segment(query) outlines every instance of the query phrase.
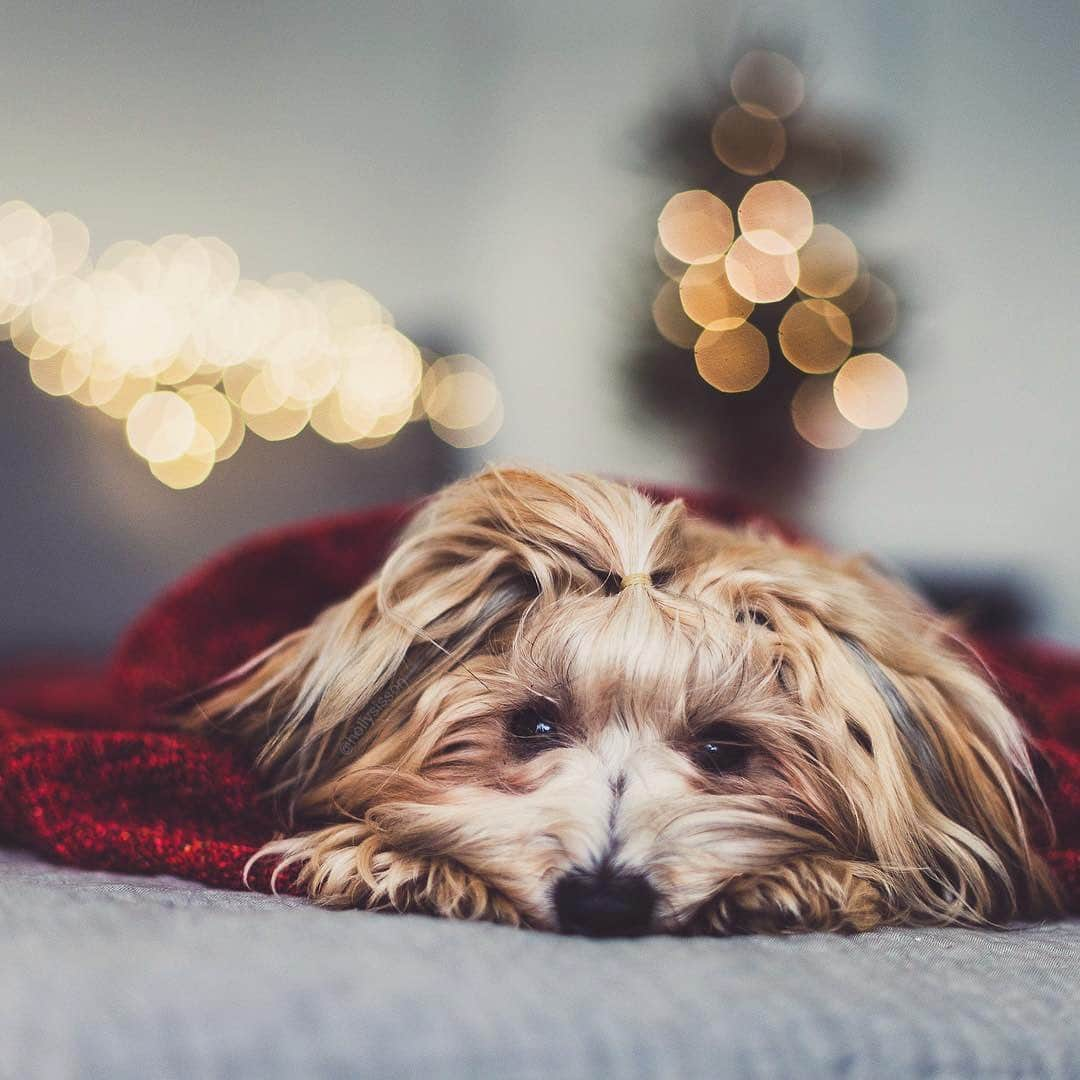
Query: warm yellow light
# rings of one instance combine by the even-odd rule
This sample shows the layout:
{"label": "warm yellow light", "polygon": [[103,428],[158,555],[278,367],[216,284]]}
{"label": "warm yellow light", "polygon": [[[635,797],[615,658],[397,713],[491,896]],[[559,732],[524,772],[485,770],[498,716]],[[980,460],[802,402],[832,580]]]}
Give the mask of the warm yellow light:
{"label": "warm yellow light", "polygon": [[41,359],[57,355],[63,351],[65,347],[57,344],[45,338],[38,338],[33,344],[27,355],[28,359]]}
{"label": "warm yellow light", "polygon": [[387,311],[371,294],[351,283],[343,280],[332,280],[312,285],[307,291],[307,296],[322,314],[331,339],[357,326],[392,325],[392,319]]}
{"label": "warm yellow light", "polygon": [[[124,385],[126,373],[107,364],[95,362],[85,388],[89,404],[100,409],[119,394]],[[154,391],[154,380],[140,380],[143,384],[145,393]],[[128,412],[142,395],[137,395],[129,405]]]}
{"label": "warm yellow light", "polygon": [[117,368],[136,375],[153,376],[166,368],[182,340],[182,331],[175,321],[171,312],[158,295],[114,282],[98,296],[100,337],[98,347],[107,353]]}
{"label": "warm yellow light", "polygon": [[712,144],[714,152],[721,162],[737,173],[749,176],[758,176],[775,169],[784,156],[786,145],[785,127],[778,120],[754,114],[739,106],[733,106],[719,115],[712,128]]}
{"label": "warm yellow light", "polygon": [[678,282],[686,271],[688,264],[677,258],[667,251],[658,235],[654,242],[654,256],[659,267],[664,274],[673,281]]}
{"label": "warm yellow light", "polygon": [[489,369],[474,357],[460,354],[437,359],[425,372],[420,390],[421,399],[433,431],[446,442],[458,448],[479,446],[491,440],[503,423],[503,404],[493,377]]}
{"label": "warm yellow light", "polygon": [[830,302],[839,308],[850,317],[866,301],[870,290],[872,275],[860,265],[859,271],[850,286],[841,293],[830,298]]}
{"label": "warm yellow light", "polygon": [[424,375],[421,391],[421,398],[428,417],[444,427],[459,429],[473,427],[484,422],[496,407],[498,395],[491,372],[478,360],[466,354],[441,357],[433,363]]}
{"label": "warm yellow light", "polygon": [[56,272],[51,243],[51,230],[49,224],[34,208],[18,199],[0,205],[0,322],[10,322],[29,307],[40,293],[47,289]]}
{"label": "warm yellow light", "polygon": [[430,418],[444,427],[458,429],[474,428],[483,423],[497,409],[498,395],[493,379],[476,371],[462,371],[443,378],[432,395],[428,409]]}
{"label": "warm yellow light", "polygon": [[[33,326],[30,309],[24,309],[11,323],[9,327],[9,338],[13,346],[26,357],[33,355],[40,340]],[[37,356],[42,356],[59,351],[60,345],[35,351]]]}
{"label": "warm yellow light", "polygon": [[209,264],[210,289],[220,294],[227,294],[235,290],[239,282],[239,259],[235,251],[225,242],[217,237],[210,236],[197,238],[197,242],[206,254]]}
{"label": "warm yellow light", "polygon": [[834,398],[832,377],[809,376],[801,382],[793,397],[791,404],[791,414],[794,427],[801,437],[812,445],[821,449],[839,449],[851,445],[860,436],[860,430],[848,421],[838,410]]}
{"label": "warm yellow light", "polygon": [[199,315],[193,329],[193,338],[206,363],[215,367],[224,369],[256,360],[265,326],[260,317],[260,311],[249,295],[230,292],[221,294],[209,301]]}
{"label": "warm yellow light", "polygon": [[169,235],[158,240],[152,246],[161,267],[159,285],[162,292],[176,308],[186,310],[198,309],[212,294],[213,268],[208,250],[194,238],[186,235]]}
{"label": "warm yellow light", "polygon": [[64,276],[54,280],[43,294],[34,304],[31,310],[31,320],[34,332],[41,337],[62,346],[72,346],[89,337],[95,328],[98,318],[98,308],[96,294],[84,280],[71,276]]}
{"label": "warm yellow light", "polygon": [[187,452],[194,442],[197,424],[194,412],[188,402],[173,391],[157,391],[145,395],[135,403],[128,415],[126,425],[127,438],[133,450],[151,463],[160,463],[176,459]]}
{"label": "warm yellow light", "polygon": [[374,445],[390,438],[408,423],[412,415],[412,408],[406,406],[398,410],[378,416],[365,435],[358,439],[353,441],[353,445],[358,445],[364,448],[370,448]]}
{"label": "warm yellow light", "polygon": [[745,195],[738,208],[739,226],[749,242],[767,254],[778,255],[794,253],[806,243],[813,230],[813,212],[809,199],[793,185],[781,180],[756,183]]}
{"label": "warm yellow light", "polygon": [[[205,367],[202,356],[189,338],[182,343],[179,350],[170,358],[167,366],[157,373],[156,379],[159,384],[170,386],[177,386],[197,377],[197,373]],[[216,383],[219,374],[215,371],[212,377]]]}
{"label": "warm yellow light", "polygon": [[232,432],[236,419],[233,407],[222,393],[210,386],[196,384],[183,387],[179,391],[180,396],[190,405],[197,421],[212,437],[216,453],[226,444]]}
{"label": "warm yellow light", "polygon": [[55,273],[59,277],[74,275],[81,270],[88,256],[89,250],[89,232],[84,223],[75,216],[67,212],[59,211],[48,215],[45,219],[51,232],[51,241]]}
{"label": "warm yellow light", "polygon": [[903,371],[893,362],[879,353],[867,353],[851,357],[836,375],[833,388],[837,408],[846,419],[859,428],[868,429],[887,428],[896,422],[905,411],[908,401],[907,381]]}
{"label": "warm yellow light", "polygon": [[744,234],[736,240],[725,259],[725,268],[731,287],[740,295],[754,303],[769,303],[781,300],[790,294],[794,287],[799,273],[799,257],[793,253],[774,255],[761,250]]}
{"label": "warm yellow light", "polygon": [[658,231],[661,242],[671,255],[688,265],[715,261],[721,258],[731,244],[734,234],[734,223],[730,208],[720,199],[704,189],[679,192],[667,202],[658,218]]}
{"label": "warm yellow light", "polygon": [[310,421],[311,411],[309,407],[293,407],[283,406],[272,411],[258,414],[244,414],[248,429],[260,437],[269,441],[281,441],[296,436]]}
{"label": "warm yellow light", "polygon": [[689,349],[693,347],[700,333],[701,327],[688,317],[682,306],[679,289],[675,282],[669,280],[661,286],[655,298],[651,309],[655,325],[658,331],[666,340],[680,348]]}
{"label": "warm yellow light", "polygon": [[483,422],[473,427],[461,429],[445,427],[435,420],[430,421],[431,427],[437,436],[449,445],[459,449],[471,448],[483,445],[490,441],[501,428],[504,418],[504,408],[500,394],[496,399],[494,409]]}
{"label": "warm yellow light", "polygon": [[262,369],[253,363],[247,363],[229,367],[221,375],[221,385],[224,393],[230,402],[239,409],[243,396],[251,382],[261,373]]}
{"label": "warm yellow light", "polygon": [[423,367],[418,348],[401,333],[388,325],[357,326],[342,336],[342,351],[341,372],[337,386],[342,408],[346,415],[352,410],[377,416],[394,413],[404,408],[411,409],[411,404],[419,388]]}
{"label": "warm yellow light", "polygon": [[744,323],[734,329],[723,331],[703,330],[695,348],[696,366],[702,378],[716,389],[729,393],[749,391],[758,385],[767,373],[769,365],[769,347],[764,335],[750,323]]}
{"label": "warm yellow light", "polygon": [[804,372],[821,374],[833,371],[840,366],[850,353],[852,342],[852,328],[847,316],[839,308],[825,300],[811,299],[794,303],[783,316],[778,331],[778,340],[783,354],[795,367]]}
{"label": "warm yellow light", "polygon": [[231,407],[232,417],[232,422],[229,433],[225,440],[217,449],[215,453],[215,462],[220,462],[229,459],[238,451],[243,442],[247,430],[241,414],[235,407]]}
{"label": "warm yellow light", "polygon": [[734,67],[731,78],[732,93],[742,107],[753,114],[769,118],[782,119],[795,111],[802,104],[805,93],[805,80],[800,70],[790,59],[776,52],[754,50],[744,55]]}
{"label": "warm yellow light", "polygon": [[73,350],[66,350],[44,357],[31,356],[29,366],[31,378],[37,386],[48,394],[56,396],[71,395],[88,380],[91,367],[91,356],[88,352]]}
{"label": "warm yellow light", "polygon": [[892,288],[875,275],[869,274],[867,292],[863,302],[856,307],[851,315],[851,320],[855,344],[861,347],[882,345],[891,337],[896,328],[898,316],[898,303],[896,295]]}
{"label": "warm yellow light", "polygon": [[[114,419],[121,420],[127,417],[136,403],[149,393],[153,392],[155,385],[153,379],[130,375],[125,375],[113,386],[110,395],[96,404],[101,412]],[[102,396],[100,392],[94,396]]]}
{"label": "warm yellow light", "polygon": [[[317,281],[302,273],[277,274],[265,283],[241,278],[237,254],[219,238],[168,235],[151,244],[124,240],[108,247],[94,265],[88,261],[89,235],[83,222],[62,211],[45,217],[22,201],[0,204],[0,336],[28,358],[32,381],[48,394],[64,396],[124,421],[131,448],[150,462],[158,478],[174,487],[193,486],[238,449],[248,428],[270,441],[291,438],[310,422],[325,438],[367,448],[386,442],[407,422],[426,417],[419,393],[424,367],[417,346],[393,327],[392,315],[371,295],[346,280]],[[501,424],[502,402],[489,371],[476,360],[470,366],[443,364],[435,382],[438,417],[430,418],[439,436],[456,445],[479,445]],[[681,276],[683,264],[664,251],[667,270]],[[718,218],[713,205],[703,215],[714,232]],[[729,235],[734,230],[730,212],[721,204]]]}
{"label": "warm yellow light", "polygon": [[215,463],[215,456],[212,436],[200,425],[196,425],[192,440],[187,451],[179,457],[166,461],[150,461],[150,470],[156,478],[168,486],[178,490],[192,488],[202,483],[210,474]]}
{"label": "warm yellow light", "polygon": [[798,286],[801,292],[813,297],[828,298],[839,296],[851,288],[856,279],[859,269],[859,256],[854,244],[843,232],[834,226],[826,224],[820,224],[815,226],[809,239],[798,253]]}
{"label": "warm yellow light", "polygon": [[319,348],[311,348],[288,361],[276,360],[269,367],[270,377],[284,392],[288,398],[297,403],[311,406],[322,400],[335,389],[340,375],[340,363],[337,357],[327,350]]}
{"label": "warm yellow light", "polygon": [[679,296],[683,310],[699,326],[713,331],[731,330],[744,323],[754,309],[754,304],[734,290],[728,280],[724,261],[689,268],[679,285]]}
{"label": "warm yellow light", "polygon": [[330,442],[341,444],[350,443],[363,436],[373,426],[374,420],[369,418],[359,428],[355,422],[355,412],[353,421],[347,418],[342,408],[339,395],[335,392],[329,395],[313,407],[310,422],[311,426],[317,433]]}

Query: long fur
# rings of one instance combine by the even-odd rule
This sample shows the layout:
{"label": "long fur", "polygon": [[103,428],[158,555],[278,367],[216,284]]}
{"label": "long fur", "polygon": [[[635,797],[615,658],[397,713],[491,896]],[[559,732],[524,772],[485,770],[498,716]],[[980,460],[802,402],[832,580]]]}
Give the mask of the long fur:
{"label": "long fur", "polygon": [[[566,874],[604,864],[645,878],[659,897],[650,929],[666,933],[868,928],[884,924],[998,924],[1057,911],[1058,890],[1029,839],[1043,812],[1020,726],[942,618],[867,566],[753,531],[724,529],[691,517],[679,502],[656,504],[629,487],[586,476],[493,468],[446,489],[424,507],[372,581],[211,692],[189,719],[247,743],[282,814],[283,834],[258,854],[294,871],[322,905],[394,908],[557,929],[554,886]],[[737,768],[716,773],[701,768],[698,748],[719,723],[747,749]],[[513,730],[521,714],[548,716],[556,734],[536,753]],[[652,585],[619,586],[631,574],[650,574]]]}

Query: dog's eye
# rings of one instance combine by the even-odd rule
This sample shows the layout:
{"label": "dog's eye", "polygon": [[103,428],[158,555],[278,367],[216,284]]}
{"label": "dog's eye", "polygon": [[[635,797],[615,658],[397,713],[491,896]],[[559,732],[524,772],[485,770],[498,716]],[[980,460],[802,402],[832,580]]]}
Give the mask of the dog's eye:
{"label": "dog's eye", "polygon": [[739,623],[752,623],[765,628],[772,630],[773,626],[771,621],[766,613],[759,608],[755,607],[740,609],[735,612],[735,621]]}
{"label": "dog's eye", "polygon": [[694,762],[704,771],[715,774],[726,773],[736,771],[745,763],[751,748],[737,729],[731,725],[717,725],[707,730],[696,742],[693,754]]}
{"label": "dog's eye", "polygon": [[526,756],[538,753],[559,743],[559,730],[554,716],[536,708],[531,707],[522,709],[512,715],[508,727],[517,751]]}

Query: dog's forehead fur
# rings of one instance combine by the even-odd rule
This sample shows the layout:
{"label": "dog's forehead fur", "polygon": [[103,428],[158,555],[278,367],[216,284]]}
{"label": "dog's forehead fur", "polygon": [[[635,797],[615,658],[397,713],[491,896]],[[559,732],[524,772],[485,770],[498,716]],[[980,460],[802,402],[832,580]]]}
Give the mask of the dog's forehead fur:
{"label": "dog's forehead fur", "polygon": [[761,625],[737,619],[735,611],[695,600],[666,608],[644,599],[594,595],[565,597],[535,609],[524,619],[501,659],[509,679],[530,696],[540,697],[592,729],[613,722],[642,726],[673,738],[715,719],[736,720],[740,713],[752,709],[755,701],[778,693],[777,672],[781,657],[775,635]]}

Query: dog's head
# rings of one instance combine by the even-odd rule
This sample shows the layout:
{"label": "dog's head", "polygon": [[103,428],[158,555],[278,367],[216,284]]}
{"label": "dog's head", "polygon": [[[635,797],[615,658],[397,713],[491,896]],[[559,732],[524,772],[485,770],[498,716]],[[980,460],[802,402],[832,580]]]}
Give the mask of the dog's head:
{"label": "dog's head", "polygon": [[865,928],[884,923],[990,923],[1054,910],[1055,884],[1031,848],[1028,831],[1040,804],[1020,727],[938,618],[907,591],[863,566],[754,532],[726,530],[691,518],[679,502],[657,505],[628,487],[586,477],[492,470],[445,490],[423,509],[372,582],[289,639],[209,700],[199,715],[246,737],[290,820],[290,835],[269,846],[324,903],[411,908],[591,933]]}

